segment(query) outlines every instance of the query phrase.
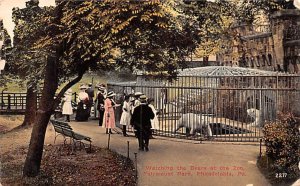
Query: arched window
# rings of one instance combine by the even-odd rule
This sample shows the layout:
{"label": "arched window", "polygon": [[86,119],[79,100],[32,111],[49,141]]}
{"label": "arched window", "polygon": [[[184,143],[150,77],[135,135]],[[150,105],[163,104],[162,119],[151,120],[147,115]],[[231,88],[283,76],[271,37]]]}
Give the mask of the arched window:
{"label": "arched window", "polygon": [[246,63],[246,67],[247,67],[251,66],[248,64],[250,64],[249,59],[249,57],[246,57],[245,61],[246,59],[245,65]]}
{"label": "arched window", "polygon": [[267,62],[267,59],[265,54],[263,54],[262,57],[262,66],[265,66]]}
{"label": "arched window", "polygon": [[250,58],[251,66],[253,69],[254,67],[254,58],[252,57]]}
{"label": "arched window", "polygon": [[283,71],[280,65],[278,63],[277,66],[277,71],[282,72],[283,72]]}
{"label": "arched window", "polygon": [[272,55],[270,54],[268,54],[268,60],[267,61],[269,66],[272,66],[273,60],[272,62],[273,58],[272,60]]}
{"label": "arched window", "polygon": [[256,56],[256,63],[257,67],[260,67],[260,57],[258,56]]}

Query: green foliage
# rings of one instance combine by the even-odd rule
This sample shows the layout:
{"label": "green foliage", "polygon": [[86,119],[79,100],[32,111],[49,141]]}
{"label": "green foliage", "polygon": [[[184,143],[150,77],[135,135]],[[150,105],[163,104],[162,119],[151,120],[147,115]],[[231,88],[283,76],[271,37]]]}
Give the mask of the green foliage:
{"label": "green foliage", "polygon": [[246,22],[251,24],[254,20],[255,15],[256,15],[260,12],[262,12],[269,16],[276,11],[283,9],[291,9],[295,8],[293,5],[293,1],[281,0],[242,0],[240,3],[239,10],[238,8],[236,16],[241,23]]}
{"label": "green foliage", "polygon": [[263,130],[264,134],[264,138],[266,146],[266,155],[273,163],[271,166],[274,172],[281,173],[287,173],[286,178],[290,179],[293,178],[298,178],[300,175],[298,166],[300,154],[299,143],[300,145],[299,132],[299,123],[294,116],[290,113],[282,113],[278,115],[278,119],[274,122],[270,122],[265,125]]}
{"label": "green foliage", "polygon": [[201,40],[200,44],[197,47],[195,54],[199,57],[203,57],[215,54],[221,50],[225,40],[233,36],[232,35],[230,28],[235,18],[235,14],[234,12],[237,8],[237,4],[231,1],[223,0],[217,0],[213,2],[203,0],[201,1],[189,1],[189,2],[186,8],[186,12],[187,14],[195,16],[200,29],[199,30],[198,34]]}
{"label": "green foliage", "polygon": [[82,75],[89,68],[95,71],[100,70],[108,71],[125,67],[132,70],[139,69],[150,71],[167,71],[171,73],[176,70],[187,54],[187,50],[195,47],[195,37],[189,37],[188,31],[189,27],[182,22],[189,22],[184,14],[180,12],[179,3],[171,0],[160,1],[141,1],[143,2],[125,0],[118,2],[112,0],[100,1],[57,1],[57,7],[38,7],[37,1],[29,0],[24,9],[14,9],[13,14],[13,18],[16,25],[14,32],[15,33],[14,44],[15,42],[14,58],[10,64],[10,71],[20,72],[23,78],[38,81],[44,74],[45,61],[47,57],[54,56],[58,58],[57,69],[58,67],[58,78],[61,84],[78,75]]}
{"label": "green foliage", "polygon": [[[9,59],[9,55],[11,48],[11,39],[7,31],[4,27],[3,22],[3,20],[0,20],[0,41],[3,41],[3,45],[1,49],[0,47],[0,59],[8,60]],[[10,77],[8,76],[7,69],[7,62],[6,63],[4,71],[1,72],[0,79],[0,85],[1,87],[5,87],[7,83],[11,81]]]}
{"label": "green foliage", "polygon": [[43,77],[44,73],[45,61],[45,57],[49,54],[44,50],[33,50],[33,47],[37,38],[38,37],[34,34],[42,27],[40,19],[48,14],[52,7],[44,8],[40,8],[38,5],[38,1],[34,0],[30,0],[26,2],[26,8],[21,9],[17,8],[13,9],[12,17],[15,24],[14,33],[14,45],[10,59],[8,61],[9,70],[16,79],[27,80],[31,84],[35,84],[39,82]]}

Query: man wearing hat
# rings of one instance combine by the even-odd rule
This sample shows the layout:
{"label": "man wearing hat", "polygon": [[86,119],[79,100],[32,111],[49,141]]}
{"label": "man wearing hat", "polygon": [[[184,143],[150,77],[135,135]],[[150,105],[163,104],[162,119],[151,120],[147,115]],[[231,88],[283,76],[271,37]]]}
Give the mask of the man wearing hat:
{"label": "man wearing hat", "polygon": [[134,99],[132,101],[132,113],[133,115],[134,108],[140,105],[140,103],[141,103],[139,99],[141,97],[139,96],[145,95],[141,92],[135,92],[134,95]]}
{"label": "man wearing hat", "polygon": [[87,95],[88,93],[89,99],[89,105],[88,103],[89,108],[89,112],[90,114],[93,103],[94,94],[94,90],[92,86],[92,83],[90,83],[89,82],[88,87],[86,90]]}
{"label": "man wearing hat", "polygon": [[149,140],[151,133],[151,119],[155,118],[154,117],[154,114],[152,110],[148,105],[147,102],[147,98],[145,95],[141,95],[139,99],[140,103],[141,102],[139,106],[138,106],[134,109],[131,121],[136,131],[136,134],[138,138],[139,146],[139,150],[142,150],[143,152],[144,148],[147,152],[149,149]]}
{"label": "man wearing hat", "polygon": [[105,109],[104,108],[104,104],[105,96],[104,98],[105,91],[105,87],[101,86],[98,89],[99,92],[98,92],[96,100],[97,110],[99,113],[99,126],[102,126],[104,113]]}

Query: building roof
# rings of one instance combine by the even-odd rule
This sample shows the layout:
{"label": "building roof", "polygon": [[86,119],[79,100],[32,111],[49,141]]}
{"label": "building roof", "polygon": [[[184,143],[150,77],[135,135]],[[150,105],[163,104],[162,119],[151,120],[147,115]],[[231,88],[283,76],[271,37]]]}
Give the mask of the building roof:
{"label": "building roof", "polygon": [[180,70],[178,76],[202,76],[211,77],[228,76],[226,77],[233,76],[284,76],[291,75],[293,74],[279,73],[281,72],[268,71],[257,69],[245,68],[241,67],[221,66],[209,66],[205,67],[191,68]]}

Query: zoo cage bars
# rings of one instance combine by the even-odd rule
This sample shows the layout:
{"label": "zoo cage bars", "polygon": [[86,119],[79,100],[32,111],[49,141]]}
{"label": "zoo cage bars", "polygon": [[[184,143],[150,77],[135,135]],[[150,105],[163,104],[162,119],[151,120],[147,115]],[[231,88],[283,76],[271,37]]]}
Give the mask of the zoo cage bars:
{"label": "zoo cage bars", "polygon": [[[155,107],[159,112],[159,129],[155,130],[155,134],[161,136],[194,140],[205,140],[247,142],[257,142],[263,135],[262,128],[266,122],[272,121],[276,121],[276,114],[281,111],[290,111],[298,114],[300,97],[299,92],[299,76],[288,76],[243,76],[221,77],[184,76],[178,77],[174,82],[140,79],[135,84],[113,83],[108,83],[108,89],[117,92],[116,101],[122,104],[124,94],[130,94],[138,91],[143,93],[149,98],[153,98]],[[118,124],[121,114],[121,107],[116,110],[116,121]],[[132,128],[128,126],[128,130],[132,132]]]}

